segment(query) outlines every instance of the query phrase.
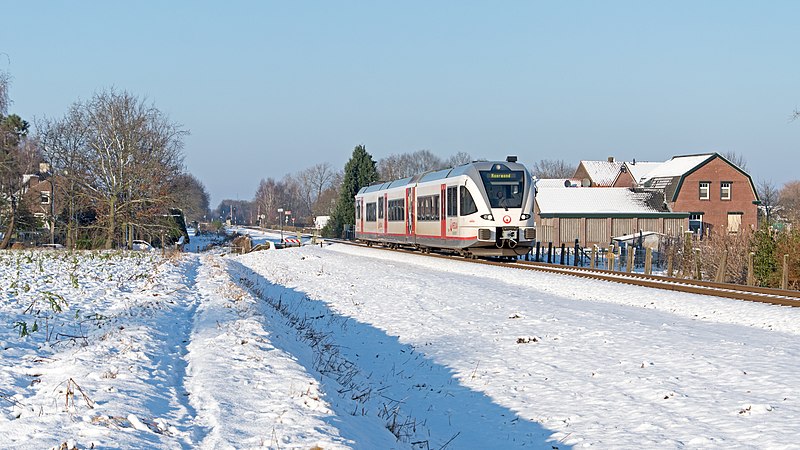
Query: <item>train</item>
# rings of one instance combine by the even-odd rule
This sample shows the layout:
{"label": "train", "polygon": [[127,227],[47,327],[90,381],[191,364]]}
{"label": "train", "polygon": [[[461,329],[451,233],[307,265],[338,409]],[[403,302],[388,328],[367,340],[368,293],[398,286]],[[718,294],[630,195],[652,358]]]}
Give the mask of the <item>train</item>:
{"label": "train", "polygon": [[355,225],[354,236],[357,241],[391,247],[413,247],[424,252],[445,251],[472,258],[483,257],[515,258],[529,252],[535,241],[536,233],[533,211],[536,192],[536,178],[512,155],[504,161],[476,161],[451,168],[427,172],[401,179],[378,183],[361,188],[355,196]]}

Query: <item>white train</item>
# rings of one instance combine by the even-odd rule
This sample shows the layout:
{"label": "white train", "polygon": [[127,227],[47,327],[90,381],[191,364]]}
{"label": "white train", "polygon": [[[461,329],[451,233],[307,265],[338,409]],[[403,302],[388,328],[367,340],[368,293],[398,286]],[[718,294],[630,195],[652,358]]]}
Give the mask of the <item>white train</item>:
{"label": "white train", "polygon": [[536,231],[533,215],[535,190],[535,180],[524,166],[516,162],[516,157],[510,156],[503,162],[474,162],[453,168],[429,172],[398,180],[376,184],[361,189],[355,197],[355,238],[360,241],[391,246],[411,246],[427,251],[434,249],[452,250],[468,257],[489,256],[513,257],[527,253],[535,241]]}

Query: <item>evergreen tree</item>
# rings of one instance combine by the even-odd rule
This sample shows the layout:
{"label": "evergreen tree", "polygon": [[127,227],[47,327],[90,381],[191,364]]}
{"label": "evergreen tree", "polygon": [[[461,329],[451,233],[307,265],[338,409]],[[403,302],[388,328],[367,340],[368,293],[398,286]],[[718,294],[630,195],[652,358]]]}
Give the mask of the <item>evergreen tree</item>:
{"label": "evergreen tree", "polygon": [[341,237],[344,225],[353,225],[355,220],[354,197],[362,187],[367,186],[379,179],[376,168],[376,163],[363,145],[355,146],[351,159],[347,163],[344,170],[344,177],[340,191],[339,198],[328,222],[322,231],[324,237]]}
{"label": "evergreen tree", "polygon": [[777,243],[772,229],[764,223],[754,234],[751,241],[751,250],[754,254],[753,268],[755,281],[757,285],[765,287],[777,287],[780,279],[777,255]]}

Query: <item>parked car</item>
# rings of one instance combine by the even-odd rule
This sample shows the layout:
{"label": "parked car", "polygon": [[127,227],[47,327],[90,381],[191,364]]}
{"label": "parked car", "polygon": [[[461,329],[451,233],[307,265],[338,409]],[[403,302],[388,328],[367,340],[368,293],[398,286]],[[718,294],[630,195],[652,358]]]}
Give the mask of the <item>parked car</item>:
{"label": "parked car", "polygon": [[146,241],[142,240],[133,240],[132,243],[132,248],[133,250],[142,251],[154,251],[155,249],[151,244]]}

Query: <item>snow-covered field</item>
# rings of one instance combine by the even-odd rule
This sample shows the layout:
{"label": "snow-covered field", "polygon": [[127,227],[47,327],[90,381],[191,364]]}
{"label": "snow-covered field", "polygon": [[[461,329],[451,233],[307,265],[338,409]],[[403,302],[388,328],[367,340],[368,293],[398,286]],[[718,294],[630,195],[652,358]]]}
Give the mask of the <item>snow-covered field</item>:
{"label": "snow-covered field", "polygon": [[347,246],[327,244],[233,256],[188,253],[165,259],[159,253],[38,251],[0,252],[0,434],[4,448],[147,448],[355,448],[359,449],[522,448],[800,448],[795,438],[800,427],[800,310],[499,268]]}

